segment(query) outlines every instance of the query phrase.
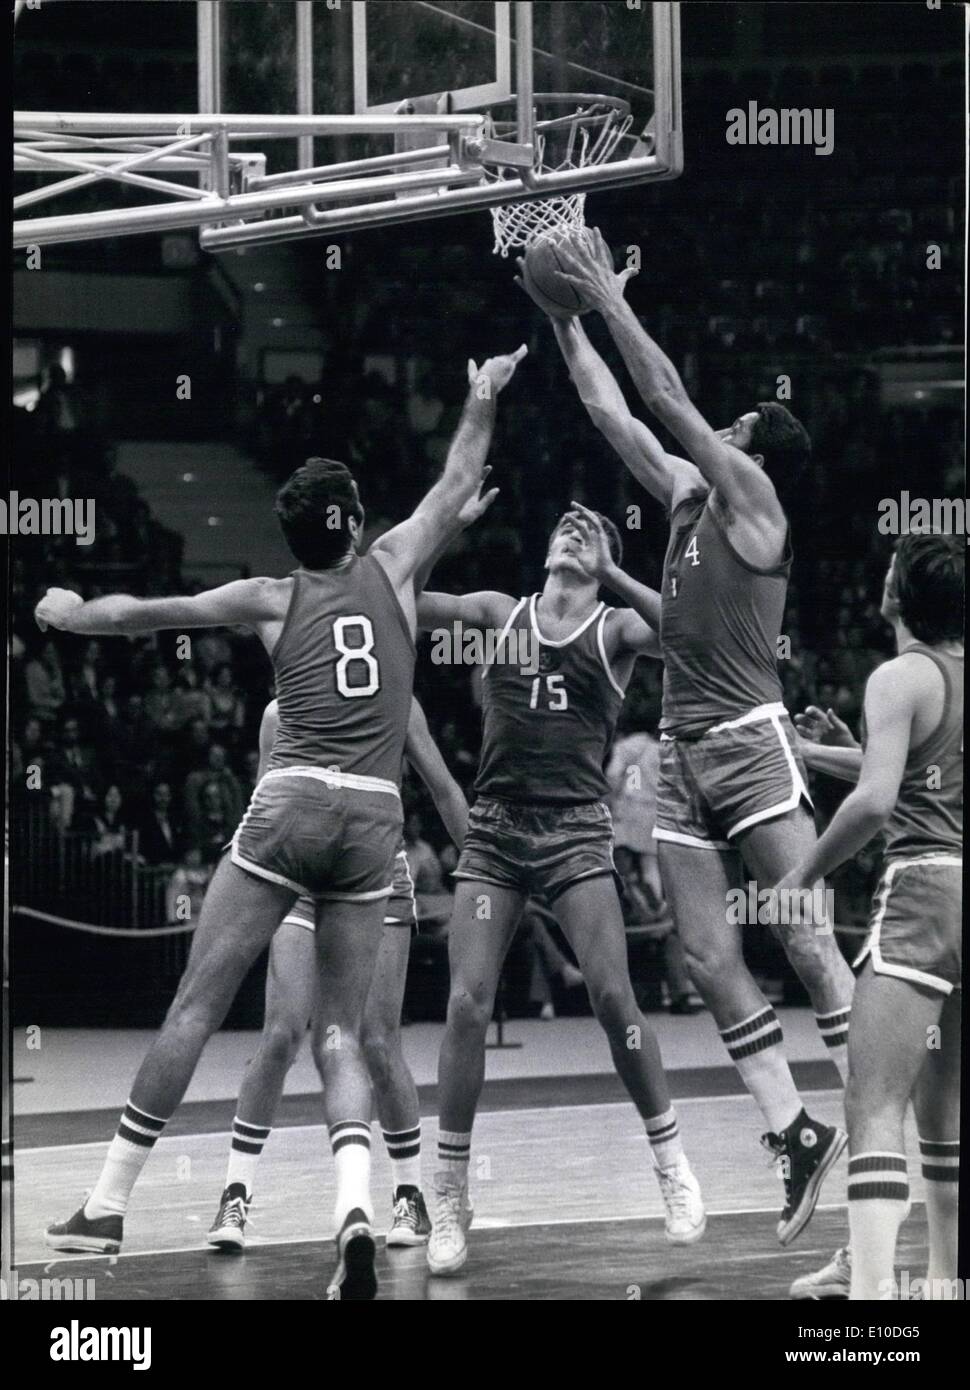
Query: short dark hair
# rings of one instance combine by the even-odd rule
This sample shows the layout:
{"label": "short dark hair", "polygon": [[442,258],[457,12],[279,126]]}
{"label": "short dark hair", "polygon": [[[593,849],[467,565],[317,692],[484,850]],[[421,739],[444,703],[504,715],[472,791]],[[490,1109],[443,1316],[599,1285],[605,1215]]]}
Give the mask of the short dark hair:
{"label": "short dark hair", "polygon": [[349,522],[351,518],[360,523],[364,517],[353,475],[344,463],[314,456],[298,467],[277,494],[274,509],[289,548],[300,564],[310,569],[326,569],[332,567],[346,555],[352,544]]}
{"label": "short dark hair", "polygon": [[748,453],[763,455],[765,472],[778,491],[788,494],[806,470],[811,458],[812,442],[803,424],[778,402],[759,402],[756,408],[758,417],[752,428]]}
{"label": "short dark hair", "polygon": [[930,645],[962,638],[964,629],[965,569],[965,539],[952,534],[926,533],[905,535],[897,544],[890,593],[897,603],[901,620],[916,639]]}

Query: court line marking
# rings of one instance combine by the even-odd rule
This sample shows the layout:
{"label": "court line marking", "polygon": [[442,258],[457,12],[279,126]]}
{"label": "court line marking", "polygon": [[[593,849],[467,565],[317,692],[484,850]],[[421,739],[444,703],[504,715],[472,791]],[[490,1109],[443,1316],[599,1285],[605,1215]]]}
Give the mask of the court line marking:
{"label": "court line marking", "polygon": [[[156,1258],[185,1253],[214,1253],[213,1247],[202,1241],[193,1244],[149,1250],[126,1251],[118,1256],[107,1256],[95,1254],[60,1255],[52,1250],[50,1260],[32,1260],[17,1264],[18,1270],[42,1265],[50,1269],[57,1265],[106,1260],[113,1264],[122,1259]],[[573,1219],[564,1217],[530,1221],[505,1221],[495,1217],[495,1224],[472,1224],[472,1232],[553,1227],[663,1221],[663,1212],[652,1215],[610,1215]],[[330,1244],[335,1236],[329,1235],[317,1238],[303,1236],[264,1240],[257,1237],[246,1244],[245,1253],[298,1244]],[[778,1215],[778,1206],[749,1208],[708,1210],[708,1217]],[[815,1212],[835,1212],[847,1210],[847,1203],[818,1205]],[[768,1254],[790,1257],[790,1249],[780,1248]],[[386,1233],[377,1230],[379,1239]],[[698,1248],[704,1243],[699,1240]]]}
{"label": "court line marking", "polygon": [[[480,1121],[488,1116],[524,1115],[583,1110],[631,1109],[636,1114],[631,1100],[596,1103],[589,1102],[572,1105],[539,1106],[480,1111],[475,1120]],[[113,1136],[104,1140],[84,1141],[60,1145],[44,1145],[27,1148],[18,1147],[14,1138],[14,1157],[70,1151],[109,1145]],[[738,1094],[686,1097],[672,1102],[674,1109],[686,1105],[747,1101],[756,1104],[747,1092]],[[230,1129],[171,1135],[163,1133],[156,1143],[185,1142],[196,1139],[225,1138],[233,1135]],[[272,1129],[272,1134],[326,1129],[326,1122],[315,1124],[281,1125]],[[843,1088],[832,1088],[811,1092],[812,1096],[842,1096]],[[200,1102],[207,1104],[217,1104],[223,1102]],[[75,1114],[80,1112],[60,1112],[64,1114]]]}

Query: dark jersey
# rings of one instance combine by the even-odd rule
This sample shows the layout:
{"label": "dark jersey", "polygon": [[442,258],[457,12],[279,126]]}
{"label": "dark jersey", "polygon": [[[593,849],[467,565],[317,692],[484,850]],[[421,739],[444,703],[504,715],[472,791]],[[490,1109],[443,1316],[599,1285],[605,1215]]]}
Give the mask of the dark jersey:
{"label": "dark jersey", "polygon": [[783,619],[791,560],[789,540],[781,564],[765,571],[753,566],[737,554],[706,494],[687,496],[673,512],[662,583],[661,641],[664,664],[662,731],[672,736],[697,737],[715,724],[734,719],[759,706],[779,702],[783,696],[777,666],[777,645]]}
{"label": "dark jersey", "polygon": [[[918,857],[935,853],[962,854],[963,822],[963,657],[948,654],[922,644],[914,644],[906,653],[916,652],[932,661],[940,671],[945,684],[943,713],[935,730],[921,744],[909,749],[896,806],[883,831],[883,852],[886,859]],[[866,736],[863,722],[863,744]]]}
{"label": "dark jersey", "polygon": [[267,769],[297,766],[323,767],[399,783],[413,688],[415,647],[402,610],[385,573],[375,559],[357,556],[345,569],[330,571],[296,570],[290,603],[280,638],[272,654],[280,723]]}
{"label": "dark jersey", "polygon": [[537,595],[521,599],[504,627],[492,661],[485,668],[482,685],[483,733],[481,760],[475,790],[479,796],[535,804],[574,804],[602,800],[609,792],[604,770],[624,693],[610,669],[605,652],[603,629],[609,609],[601,602],[568,638],[555,642],[542,639],[536,618]]}

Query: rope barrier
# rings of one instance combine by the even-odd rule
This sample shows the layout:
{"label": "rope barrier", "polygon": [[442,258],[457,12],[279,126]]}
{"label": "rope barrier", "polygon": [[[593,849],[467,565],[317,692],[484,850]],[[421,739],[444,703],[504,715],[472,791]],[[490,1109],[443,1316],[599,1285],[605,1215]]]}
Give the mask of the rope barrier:
{"label": "rope barrier", "polygon": [[131,928],[112,928],[79,921],[25,906],[12,905],[10,909],[11,913],[31,917],[52,924],[75,930],[103,936],[140,939],[170,936],[194,931],[196,923],[192,922],[181,924],[139,929]]}

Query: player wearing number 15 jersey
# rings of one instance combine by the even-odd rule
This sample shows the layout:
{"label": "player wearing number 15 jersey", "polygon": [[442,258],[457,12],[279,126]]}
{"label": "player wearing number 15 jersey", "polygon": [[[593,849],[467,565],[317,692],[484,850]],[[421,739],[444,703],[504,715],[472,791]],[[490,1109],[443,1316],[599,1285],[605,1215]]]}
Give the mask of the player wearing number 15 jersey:
{"label": "player wearing number 15 jersey", "polygon": [[314,933],[319,971],[314,1043],[336,1171],[337,1268],[327,1294],[334,1299],[369,1300],[376,1294],[370,1189],[370,1081],[361,1042],[362,1018],[379,948],[402,818],[398,785],[412,691],[415,617],[414,584],[466,503],[480,491],[499,395],[526,351],[469,365],[469,391],[443,473],[409,518],[377,540],[365,558],[359,557],[364,515],[355,480],[343,463],[314,458],[296,471],[277,496],[276,510],[285,538],[300,567],[290,578],[240,580],[190,598],[137,599],[117,594],[85,603],[67,590],[49,590],[36,609],[38,622],[80,633],[109,635],[241,624],[257,633],[275,667],[281,731],[270,769],[259,783],[228,855],[223,857],[209,887],[178,994],[139,1072],[98,1181],[82,1209],[46,1233],[55,1249],[117,1251],[129,1196],[144,1162],[184,1094],[208,1038],[221,1024],[243,977],[302,892],[318,901],[326,927]]}
{"label": "player wearing number 15 jersey", "polygon": [[418,600],[419,626],[432,629],[461,624],[493,638],[483,680],[483,744],[475,800],[456,873],[457,887],[449,932],[450,998],[438,1072],[439,1140],[434,1219],[427,1259],[433,1275],[456,1274],[467,1258],[466,1232],[471,1220],[468,1185],[471,1132],[484,1075],[485,1036],[504,959],[529,894],[546,898],[576,955],[595,1012],[608,1037],[614,1063],[643,1120],[665,1206],[667,1239],[688,1244],[702,1235],[706,1220],[698,1186],[684,1155],[656,1040],[636,1004],[628,971],[624,925],[613,874],[612,833],[604,768],[624,692],[638,654],[657,652],[656,632],[632,610],[607,608],[598,596],[600,576],[625,597],[635,584],[619,570],[620,538],[613,524],[596,518],[596,546],[580,537],[571,514],[553,531],[546,560],[547,578],[542,593],[518,600],[492,591],[459,597],[425,592]]}

